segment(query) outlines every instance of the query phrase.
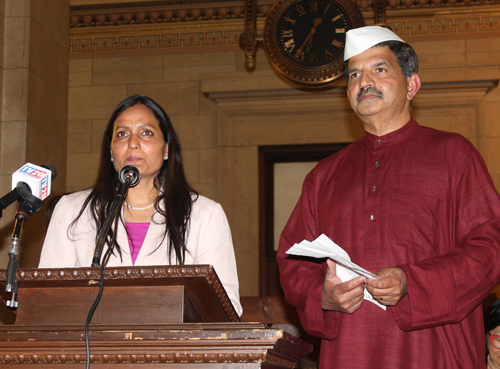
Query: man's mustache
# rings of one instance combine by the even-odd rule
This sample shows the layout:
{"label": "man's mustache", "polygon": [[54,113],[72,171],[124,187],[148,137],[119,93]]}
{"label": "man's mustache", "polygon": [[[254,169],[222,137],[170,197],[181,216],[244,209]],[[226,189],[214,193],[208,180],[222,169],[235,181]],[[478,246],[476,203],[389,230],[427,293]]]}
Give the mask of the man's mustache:
{"label": "man's mustache", "polygon": [[374,94],[381,98],[383,98],[383,93],[379,90],[373,87],[367,87],[365,88],[361,88],[357,95],[357,102],[359,102],[362,95],[368,93]]}

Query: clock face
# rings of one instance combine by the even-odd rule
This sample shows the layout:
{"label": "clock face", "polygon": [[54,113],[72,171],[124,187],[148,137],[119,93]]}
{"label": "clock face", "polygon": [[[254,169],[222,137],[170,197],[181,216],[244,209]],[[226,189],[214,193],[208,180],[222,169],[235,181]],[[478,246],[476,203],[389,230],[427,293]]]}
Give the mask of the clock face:
{"label": "clock face", "polygon": [[330,83],[343,74],[343,55],[347,30],[364,25],[363,17],[360,11],[351,0],[279,0],[272,9],[266,23],[265,30],[265,48],[274,67],[283,75],[291,80],[305,85],[320,86]]}

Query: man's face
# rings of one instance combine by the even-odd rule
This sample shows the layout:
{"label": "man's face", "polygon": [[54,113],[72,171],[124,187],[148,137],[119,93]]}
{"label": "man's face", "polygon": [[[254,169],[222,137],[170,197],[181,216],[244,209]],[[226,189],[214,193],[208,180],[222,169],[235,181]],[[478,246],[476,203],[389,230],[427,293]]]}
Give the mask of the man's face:
{"label": "man's face", "polygon": [[349,60],[348,71],[348,85],[347,92],[351,106],[354,111],[364,122],[378,120],[378,119],[387,120],[397,119],[400,116],[405,113],[409,115],[409,102],[413,97],[409,91],[409,79],[404,76],[395,56],[388,46],[382,46],[369,49],[353,57]]}

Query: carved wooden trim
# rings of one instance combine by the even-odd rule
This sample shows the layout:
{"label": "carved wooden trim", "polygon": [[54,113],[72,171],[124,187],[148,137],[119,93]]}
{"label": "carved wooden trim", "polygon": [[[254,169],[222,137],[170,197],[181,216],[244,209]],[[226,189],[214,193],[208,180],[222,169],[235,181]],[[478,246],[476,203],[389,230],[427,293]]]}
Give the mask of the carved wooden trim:
{"label": "carved wooden trim", "polygon": [[[189,365],[218,364],[230,365],[235,364],[239,367],[245,364],[266,364],[278,368],[294,368],[299,360],[313,350],[311,345],[279,329],[268,328],[261,323],[214,323],[188,324],[184,323],[171,325],[134,327],[118,326],[91,327],[91,362],[110,368],[125,364],[185,364]],[[86,363],[85,347],[82,335],[82,327],[14,327],[2,326],[0,330],[0,364],[20,365],[27,364],[51,365],[58,364],[72,365]]]}
{"label": "carved wooden trim", "polygon": [[[148,280],[157,284],[162,280],[165,285],[172,284],[174,278],[205,277],[220,302],[225,313],[231,321],[235,322],[239,321],[239,317],[234,309],[230,300],[219,279],[211,265],[183,265],[179,266],[154,266],[132,267],[113,267],[105,268],[104,272],[105,284],[109,286],[124,283],[128,285],[142,285]],[[96,268],[67,268],[63,269],[19,269],[16,274],[16,279],[20,289],[27,287],[54,287],[70,285],[75,283],[82,286],[98,286],[100,282],[100,269]],[[0,270],[0,284],[6,280],[6,269]]]}
{"label": "carved wooden trim", "polygon": [[[266,354],[264,351],[260,353],[192,353],[180,352],[164,354],[90,354],[90,363],[101,364],[157,364],[180,363],[190,364],[229,363],[254,363],[263,362],[266,358]],[[0,364],[77,364],[86,363],[86,356],[83,354],[28,354],[10,355],[0,355]],[[287,368],[295,368],[295,363],[288,360],[270,355],[266,361]]]}
{"label": "carved wooden trim", "polygon": [[[209,265],[186,265],[182,266],[171,266],[117,267],[108,267],[104,269],[105,279],[119,280],[120,279],[156,278],[161,277],[179,277],[202,276],[211,277],[212,283],[219,283],[212,273],[213,267]],[[22,269],[18,270],[16,275],[18,283],[22,284],[23,281],[46,281],[50,280],[55,281],[100,279],[100,270],[97,268],[65,268],[63,269]],[[0,269],[0,280],[5,280],[6,276],[6,269]]]}

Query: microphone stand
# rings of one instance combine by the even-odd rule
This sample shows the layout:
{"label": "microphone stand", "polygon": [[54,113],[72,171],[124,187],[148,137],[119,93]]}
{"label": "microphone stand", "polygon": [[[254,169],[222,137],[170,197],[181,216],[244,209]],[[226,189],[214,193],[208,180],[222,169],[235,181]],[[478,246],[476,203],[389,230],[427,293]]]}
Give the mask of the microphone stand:
{"label": "microphone stand", "polygon": [[[122,204],[124,200],[125,195],[128,189],[132,182],[132,178],[127,177],[124,181],[120,186],[118,190],[114,200],[111,206],[110,211],[107,217],[99,234],[96,244],[94,255],[92,261],[91,267],[99,267],[103,247],[107,237],[111,224],[113,220],[117,215],[117,211]],[[109,246],[112,247],[112,245]]]}
{"label": "microphone stand", "polygon": [[18,292],[18,285],[16,279],[16,274],[19,267],[19,263],[17,259],[20,234],[24,222],[27,218],[27,214],[29,206],[26,202],[22,202],[16,215],[15,218],[16,219],[11,243],[11,248],[8,254],[9,256],[9,261],[7,269],[6,284],[6,293],[12,293],[12,296],[10,300],[6,301],[6,306],[14,309],[18,307],[18,302],[15,300]]}

